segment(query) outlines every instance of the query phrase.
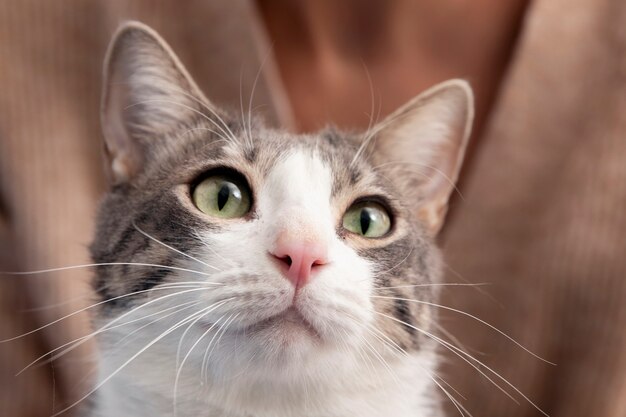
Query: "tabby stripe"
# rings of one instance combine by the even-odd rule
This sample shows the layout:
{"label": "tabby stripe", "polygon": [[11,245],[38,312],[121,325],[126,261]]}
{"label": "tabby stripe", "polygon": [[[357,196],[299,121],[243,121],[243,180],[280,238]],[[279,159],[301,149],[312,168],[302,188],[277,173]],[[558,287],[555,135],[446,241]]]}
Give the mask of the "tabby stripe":
{"label": "tabby stripe", "polygon": [[[399,320],[413,326],[413,322],[412,317],[408,303],[402,299],[394,299],[394,316]],[[416,332],[414,328],[404,325],[403,327],[410,335],[415,336]],[[400,297],[400,295],[396,293],[395,297]]]}
{"label": "tabby stripe", "polygon": [[[162,268],[150,267],[141,277],[137,278],[132,290],[133,291],[141,291],[148,290],[152,288],[157,285],[161,284],[167,276],[171,274],[173,270],[166,268]],[[157,262],[157,264],[169,267],[173,263],[171,258],[167,258],[161,262]]]}

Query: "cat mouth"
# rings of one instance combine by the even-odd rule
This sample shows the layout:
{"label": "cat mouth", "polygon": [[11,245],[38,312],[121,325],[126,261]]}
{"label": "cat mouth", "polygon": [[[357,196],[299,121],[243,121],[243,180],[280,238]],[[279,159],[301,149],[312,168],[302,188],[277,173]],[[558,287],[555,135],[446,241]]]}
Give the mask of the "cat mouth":
{"label": "cat mouth", "polygon": [[296,307],[292,306],[282,312],[268,318],[264,319],[249,326],[245,329],[247,334],[270,333],[281,333],[284,335],[294,335],[297,333],[304,333],[313,339],[320,340],[321,336],[312,324],[300,313]]}

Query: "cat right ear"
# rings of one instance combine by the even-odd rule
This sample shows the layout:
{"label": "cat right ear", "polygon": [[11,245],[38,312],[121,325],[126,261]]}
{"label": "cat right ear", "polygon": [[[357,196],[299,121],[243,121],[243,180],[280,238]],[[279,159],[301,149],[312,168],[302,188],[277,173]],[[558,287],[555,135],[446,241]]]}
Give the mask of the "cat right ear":
{"label": "cat right ear", "polygon": [[101,109],[101,120],[105,141],[105,152],[108,171],[113,184],[128,182],[140,172],[154,147],[158,146],[163,137],[208,108],[210,104],[201,92],[171,49],[154,30],[138,22],[128,22],[121,26],[112,39],[105,59],[103,91]]}
{"label": "cat right ear", "polygon": [[[407,103],[374,128],[365,143],[373,146],[373,160],[384,175],[394,181],[411,205],[417,217],[432,235],[436,235],[444,222],[450,196],[454,190],[471,130],[474,112],[472,91],[468,83],[462,80],[450,80],[431,88]],[[367,142],[373,137],[372,143]]]}

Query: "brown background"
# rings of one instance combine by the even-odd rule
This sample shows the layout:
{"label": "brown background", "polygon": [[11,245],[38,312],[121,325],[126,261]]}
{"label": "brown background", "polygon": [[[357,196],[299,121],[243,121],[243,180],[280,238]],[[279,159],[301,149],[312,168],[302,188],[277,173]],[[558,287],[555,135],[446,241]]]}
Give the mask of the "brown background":
{"label": "brown background", "polygon": [[[0,1],[0,270],[29,270],[86,263],[95,205],[105,186],[101,172],[98,112],[101,63],[109,37],[120,21],[134,17],[154,27],[168,40],[211,100],[238,110],[240,95],[247,101],[255,75],[262,62],[263,74],[253,101],[272,123],[307,132],[331,122],[346,128],[366,128],[370,119],[373,93],[376,116],[380,118],[429,85],[453,77],[467,78],[477,90],[478,120],[469,158],[461,179],[462,199],[457,196],[442,238],[450,282],[490,283],[478,289],[458,288],[445,291],[443,303],[466,311],[490,322],[557,366],[544,364],[484,326],[458,314],[445,314],[442,323],[469,351],[512,382],[552,416],[595,416],[622,417],[626,415],[626,128],[626,3],[616,0],[551,0],[521,1],[475,0],[317,1],[297,0],[231,1],[78,1],[50,2],[29,0],[20,2]],[[38,356],[88,331],[87,316],[82,315],[24,339],[0,345],[0,416],[46,416],[79,393],[90,376],[88,349],[16,377],[14,373]],[[89,303],[88,269],[27,277],[0,275],[0,338],[11,337],[51,321]],[[535,416],[539,413],[522,399],[518,406],[467,365],[450,356],[441,375],[467,399],[461,402],[476,416]]]}

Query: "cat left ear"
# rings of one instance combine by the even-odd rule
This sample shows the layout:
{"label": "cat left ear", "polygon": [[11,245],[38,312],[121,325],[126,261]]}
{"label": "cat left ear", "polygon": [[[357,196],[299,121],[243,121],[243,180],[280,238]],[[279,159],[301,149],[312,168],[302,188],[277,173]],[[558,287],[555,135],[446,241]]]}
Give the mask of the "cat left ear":
{"label": "cat left ear", "polygon": [[101,119],[105,141],[105,150],[110,176],[114,184],[128,182],[141,171],[149,155],[158,144],[158,140],[207,108],[209,103],[189,75],[179,60],[162,38],[152,29],[138,22],[127,22],[119,28],[109,46],[105,61],[103,90],[101,110]]}
{"label": "cat left ear", "polygon": [[396,182],[400,191],[404,193],[414,205],[414,212],[422,223],[428,228],[432,235],[436,235],[443,224],[451,193],[456,189],[455,185],[460,169],[469,137],[474,114],[473,93],[468,83],[462,80],[451,80],[433,87],[412,100],[388,117],[374,128],[373,146],[374,150],[372,157],[380,169],[386,172],[385,176]]}

